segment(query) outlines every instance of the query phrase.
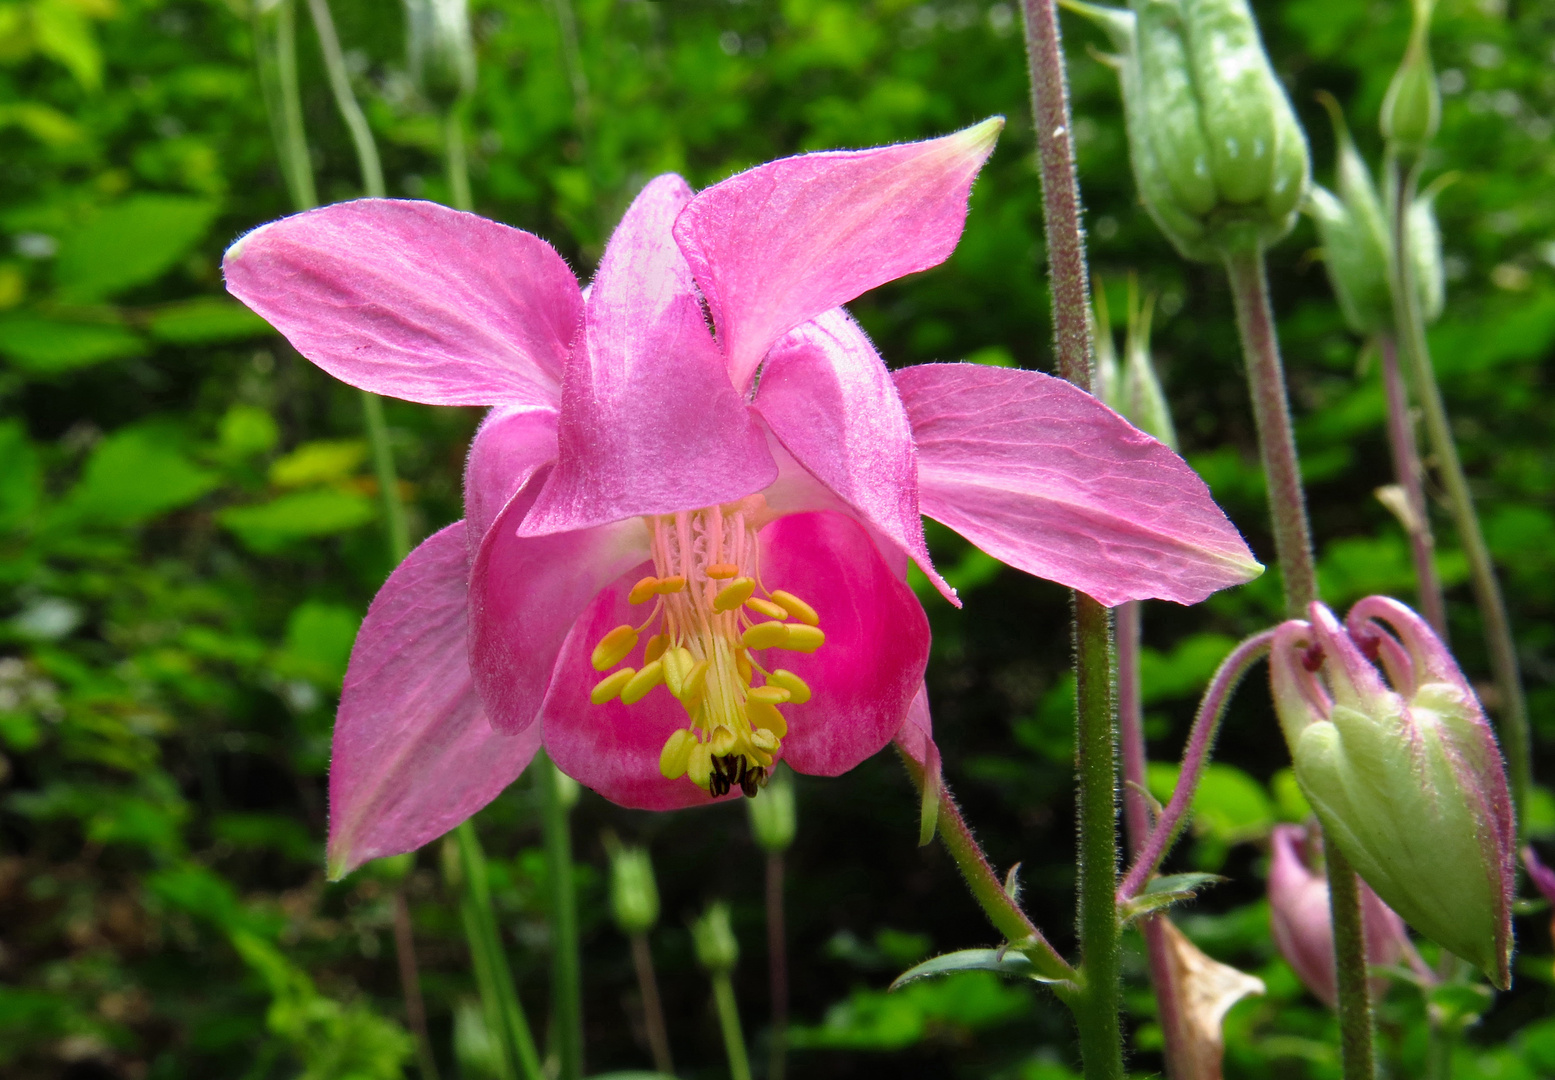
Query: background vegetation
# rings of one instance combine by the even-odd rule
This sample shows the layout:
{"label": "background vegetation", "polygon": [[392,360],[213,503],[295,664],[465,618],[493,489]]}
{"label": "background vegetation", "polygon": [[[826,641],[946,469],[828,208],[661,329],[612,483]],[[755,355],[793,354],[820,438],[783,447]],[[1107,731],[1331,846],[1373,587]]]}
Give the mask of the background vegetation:
{"label": "background vegetation", "polygon": [[[370,868],[332,886],[323,880],[324,782],[333,705],[358,620],[390,567],[356,394],[316,370],[221,291],[219,254],[237,234],[290,210],[258,89],[245,0],[6,0],[0,4],[0,994],[0,1072],[21,1079],[394,1076],[407,1059],[386,877]],[[1010,126],[975,191],[965,240],[947,266],[876,291],[852,307],[892,365],[955,359],[1050,367],[1048,309],[1019,12],[976,0],[478,0],[472,9],[481,66],[468,146],[479,212],[548,237],[586,278],[623,207],[649,177],[673,169],[699,187],[778,155],[924,138],[1003,112]],[[1555,12],[1537,1],[1442,0],[1433,37],[1446,103],[1432,171],[1457,173],[1437,203],[1446,237],[1449,307],[1431,342],[1512,607],[1546,777],[1555,726]],[[804,1076],[1069,1077],[1068,1017],[1050,998],[979,972],[884,994],[892,975],[932,951],[986,944],[993,938],[942,851],[916,848],[917,801],[894,758],[883,754],[839,781],[802,778],[790,890],[796,1058]],[[968,602],[959,613],[924,591],[936,634],[929,679],[948,778],[1001,867],[1021,860],[1029,909],[1062,948],[1073,915],[1067,597],[934,532],[933,550]],[[1229,298],[1220,272],[1181,263],[1134,201],[1114,75],[1089,54],[1103,42],[1080,22],[1066,22],[1091,256],[1119,311],[1128,272],[1161,296],[1155,348],[1187,455],[1266,562],[1273,559]],[[586,792],[576,812],[591,1071],[647,1064],[627,944],[607,917],[603,829],[652,846],[666,915],[653,939],[682,1075],[722,1075],[722,1050],[685,923],[713,896],[730,900],[745,956],[735,978],[755,1042],[766,1014],[760,855],[739,807],[661,815],[624,812]],[[1271,949],[1261,891],[1266,829],[1293,813],[1284,749],[1260,694],[1247,692],[1234,707],[1179,864],[1231,875],[1180,920],[1210,954],[1263,976],[1270,992],[1237,1006],[1228,1022],[1228,1076],[1336,1076],[1334,1022]],[[1341,324],[1306,224],[1273,253],[1272,273],[1329,603],[1338,607],[1372,591],[1413,597],[1404,533],[1371,492],[1390,481],[1378,371]],[[1338,94],[1368,157],[1380,157],[1374,117],[1408,31],[1402,0],[1287,0],[1257,4],[1269,48],[1312,138],[1319,179],[1331,169],[1332,139],[1314,91]],[[336,18],[396,196],[446,199],[437,120],[409,81],[397,5],[336,0]],[[1152,755],[1175,760],[1197,692],[1232,641],[1278,617],[1273,575],[1190,610],[1155,604],[1146,611],[1146,691]],[[508,948],[528,1010],[544,1028],[548,936],[537,816],[527,778],[479,817]],[[1555,999],[1546,913],[1520,919],[1516,979],[1461,1050],[1460,1075],[1514,1078],[1555,1074]],[[417,538],[459,516],[462,458],[479,412],[388,402],[388,419]],[[474,989],[458,917],[429,848],[406,877],[438,1057],[454,1070],[454,1015]],[[304,113],[323,199],[358,196],[358,172],[305,19],[298,18]],[[1474,678],[1488,676],[1462,559],[1443,517],[1439,539],[1458,655]],[[1381,1009],[1385,1054],[1406,1075],[1422,1053],[1419,994],[1396,985]],[[1137,954],[1131,999],[1136,1071],[1158,1069],[1151,1002]],[[1555,799],[1539,795],[1535,835],[1555,835]]]}

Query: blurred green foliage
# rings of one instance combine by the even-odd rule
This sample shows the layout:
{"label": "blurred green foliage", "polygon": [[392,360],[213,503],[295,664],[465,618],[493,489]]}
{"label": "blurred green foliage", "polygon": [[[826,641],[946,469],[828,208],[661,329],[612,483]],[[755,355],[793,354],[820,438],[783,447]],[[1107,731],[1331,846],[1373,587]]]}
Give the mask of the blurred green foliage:
{"label": "blurred green foliage", "polygon": [[[356,396],[306,363],[220,289],[219,254],[241,232],[290,209],[257,86],[245,0],[5,0],[0,3],[0,925],[0,1070],[16,1078],[395,1077],[410,1058],[392,934],[396,892],[409,901],[435,1048],[443,1068],[479,1077],[489,1056],[455,908],[425,853],[402,878],[367,870],[331,886],[322,875],[330,717],[358,619],[389,569]],[[485,0],[471,11],[480,67],[468,147],[480,212],[550,238],[585,278],[624,206],[656,172],[680,170],[698,187],[784,153],[925,137],[1003,112],[1010,126],[975,191],[965,239],[948,265],[862,297],[853,309],[891,364],[960,359],[1048,368],[1048,307],[1018,10],[1002,0]],[[1555,732],[1555,439],[1550,386],[1555,337],[1554,17],[1524,0],[1440,0],[1434,40],[1446,111],[1430,170],[1459,175],[1437,202],[1447,245],[1448,307],[1431,340],[1494,552],[1506,575],[1543,763]],[[916,849],[917,804],[893,761],[875,760],[837,781],[800,779],[791,894],[796,1069],[818,1078],[889,1067],[897,1076],[1072,1077],[1068,1018],[1046,993],[975,971],[885,994],[893,975],[929,953],[988,945],[991,937],[941,852]],[[1028,909],[1062,947],[1072,925],[1068,600],[931,528],[933,554],[968,602],[959,612],[924,592],[936,634],[929,681],[948,778],[1001,868],[1022,860]],[[1133,270],[1159,298],[1154,350],[1186,454],[1267,562],[1271,552],[1228,295],[1217,273],[1180,262],[1136,203],[1113,76],[1089,52],[1106,44],[1084,24],[1067,23],[1079,164],[1095,270],[1118,284]],[[665,915],[653,942],[683,1075],[719,1075],[721,1051],[685,923],[719,895],[751,960],[736,973],[749,1030],[762,1039],[761,856],[738,810],[652,816],[618,811],[587,794],[576,811],[591,1070],[644,1064],[629,953],[608,919],[601,828],[653,847]],[[1239,1004],[1227,1021],[1228,1077],[1337,1077],[1334,1023],[1272,951],[1261,890],[1263,830],[1302,812],[1256,675],[1234,703],[1176,869],[1212,867],[1232,879],[1184,908],[1179,922],[1205,951],[1263,977],[1270,993]],[[1403,532],[1372,492],[1390,481],[1376,368],[1343,326],[1307,224],[1273,253],[1272,273],[1328,599],[1341,606],[1373,590],[1412,594]],[[1332,169],[1332,141],[1312,92],[1327,88],[1344,101],[1363,153],[1377,160],[1376,113],[1408,31],[1404,0],[1256,2],[1273,60],[1313,141],[1318,176]],[[395,196],[446,199],[437,119],[408,76],[399,7],[335,0],[335,18]],[[1147,608],[1144,678],[1152,756],[1174,763],[1199,689],[1236,639],[1277,617],[1274,574],[1194,609]],[[500,920],[527,1007],[544,1016],[547,889],[527,780],[480,815]],[[1517,989],[1499,999],[1458,1052],[1460,1076],[1537,1077],[1555,1072],[1554,982],[1543,915],[1522,920]],[[388,402],[387,414],[415,533],[458,518],[462,456],[479,414]],[[355,198],[359,175],[304,18],[299,40],[305,121],[324,199]],[[1382,1004],[1381,1042],[1395,1072],[1420,1072],[1425,1050],[1421,996],[1397,985]],[[1488,671],[1456,541],[1437,515],[1454,642],[1473,678]],[[1135,1069],[1157,1069],[1159,1037],[1138,953],[1129,978]],[[1555,832],[1547,792],[1534,821]]]}

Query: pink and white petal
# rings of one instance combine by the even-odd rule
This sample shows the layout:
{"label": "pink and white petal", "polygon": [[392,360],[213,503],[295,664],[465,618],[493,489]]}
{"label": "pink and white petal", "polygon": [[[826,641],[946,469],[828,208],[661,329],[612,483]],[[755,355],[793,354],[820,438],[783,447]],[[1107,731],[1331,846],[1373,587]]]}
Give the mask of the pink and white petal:
{"label": "pink and white petal", "polygon": [[552,409],[538,409],[526,406],[500,406],[491,410],[483,420],[471,444],[465,470],[464,493],[468,540],[472,556],[491,525],[509,502],[544,465],[555,460],[557,452],[557,412]]}
{"label": "pink and white petal", "polygon": [[772,343],[791,329],[883,283],[942,263],[956,246],[964,226],[970,187],[1004,125],[998,117],[940,139],[858,151],[811,153],[766,164],[737,175],[698,194],[675,223],[675,235],[706,298],[726,354],[732,383],[743,391]]}
{"label": "pink and white petal", "polygon": [[[596,642],[613,627],[644,618],[643,608],[629,606],[626,597],[633,583],[653,570],[650,562],[634,568],[596,597],[569,636],[556,665],[556,675],[543,707],[541,724],[545,749],[560,770],[618,805],[635,809],[668,810],[707,805],[719,801],[684,777],[669,781],[660,773],[659,762],[664,744],[674,731],[688,727],[689,719],[682,705],[661,685],[633,706],[617,700],[594,706],[588,694],[602,676],[590,665],[590,655]],[[632,667],[642,667],[643,642],[622,663]],[[737,786],[724,800],[741,797]]]}
{"label": "pink and white petal", "polygon": [[364,198],[302,213],[259,227],[228,248],[223,264],[227,289],[278,329],[305,357],[344,382],[377,393],[418,402],[449,405],[523,404],[554,408],[559,400],[565,357],[582,319],[583,302],[576,280],[560,256],[540,238],[480,217],[424,202]]}
{"label": "pink and white petal", "polygon": [[682,178],[667,174],[650,183],[628,210],[605,251],[587,302],[583,343],[568,360],[562,398],[558,465],[521,529],[526,536],[573,530],[637,515],[673,512],[730,501],[766,487],[777,475],[760,426],[729,382],[723,359],[706,326],[688,267],[670,235],[671,222],[692,195]]}
{"label": "pink and white petal", "polygon": [[810,603],[818,612],[826,643],[812,655],[770,648],[757,656],[764,668],[788,668],[811,686],[811,698],[806,704],[782,706],[789,728],[782,745],[783,759],[800,772],[831,777],[847,771],[888,744],[898,734],[922,685],[931,635],[922,606],[903,580],[892,571],[860,523],[838,513],[807,513],[784,516],[762,531],[761,580],[766,589],[789,591]]}
{"label": "pink and white petal", "polygon": [[339,878],[369,860],[410,851],[438,837],[485,806],[523,771],[539,747],[538,731],[508,738],[492,731],[473,685],[467,651],[465,524],[461,520],[428,538],[395,570],[372,603],[358,635],[345,679],[333,736],[329,783],[330,819],[328,862],[330,878]]}
{"label": "pink and white petal", "polygon": [[518,536],[517,526],[531,506],[537,480],[511,500],[481,541],[470,572],[470,660],[476,686],[494,729],[511,735],[526,731],[538,717],[563,645],[573,625],[598,592],[649,555],[648,536],[639,518],[583,530],[532,537]]}
{"label": "pink and white petal", "polygon": [[924,541],[917,491],[917,465],[910,422],[887,368],[859,325],[838,307],[789,332],[769,352],[753,406],[789,453],[883,537],[913,559],[949,600],[958,604],[954,592],[935,571]]}
{"label": "pink and white petal", "polygon": [[1134,599],[1158,598],[1191,605],[1216,591],[1254,578],[1263,570],[1195,472],[1175,453],[1135,428],[1091,396],[1065,381],[1034,372],[966,364],[933,364],[902,369],[894,377],[913,427],[918,452],[920,505],[924,513],[959,532],[982,550],[1021,570],[1078,589],[1110,607]]}

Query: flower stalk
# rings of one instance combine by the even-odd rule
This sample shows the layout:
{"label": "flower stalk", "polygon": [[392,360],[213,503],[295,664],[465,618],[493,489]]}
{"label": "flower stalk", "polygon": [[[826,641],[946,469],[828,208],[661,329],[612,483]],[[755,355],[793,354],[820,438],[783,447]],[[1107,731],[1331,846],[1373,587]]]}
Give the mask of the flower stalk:
{"label": "flower stalk", "polygon": [[581,1080],[583,1066],[581,968],[577,911],[569,821],[570,808],[564,788],[573,785],[562,775],[548,756],[542,753],[535,758],[542,808],[542,819],[548,878],[551,894],[552,980],[555,1051],[559,1060],[561,1080]]}
{"label": "flower stalk", "polygon": [[1421,613],[1444,642],[1448,636],[1443,588],[1435,563],[1435,547],[1423,488],[1424,470],[1420,457],[1406,386],[1398,358],[1396,338],[1391,334],[1381,334],[1376,337],[1387,404],[1387,428],[1394,469],[1403,497],[1401,518],[1408,536],[1415,570]]}
{"label": "flower stalk", "polygon": [[715,1004],[732,1080],[751,1080],[751,1071],[730,974],[738,959],[738,943],[733,934],[727,905],[716,901],[691,927],[697,960],[710,976]]}

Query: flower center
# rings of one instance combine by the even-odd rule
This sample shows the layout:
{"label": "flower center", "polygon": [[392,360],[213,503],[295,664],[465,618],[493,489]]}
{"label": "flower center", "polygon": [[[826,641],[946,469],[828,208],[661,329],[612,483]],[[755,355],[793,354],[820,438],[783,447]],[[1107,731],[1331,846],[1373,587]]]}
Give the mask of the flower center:
{"label": "flower center", "polygon": [[[622,624],[603,636],[590,657],[596,671],[611,672],[592,689],[591,702],[601,705],[618,697],[630,706],[661,685],[682,704],[690,722],[667,739],[661,752],[660,770],[668,780],[684,776],[714,796],[726,795],[736,784],[751,798],[764,785],[788,726],[779,706],[808,701],[811,689],[792,671],[765,668],[753,655],[773,648],[812,653],[825,643],[815,608],[790,592],[766,590],[761,577],[757,522],[766,509],[762,495],[752,495],[733,503],[648,518],[655,572],[634,584],[628,599],[632,605],[654,602],[651,613],[641,625]],[[636,649],[641,633],[656,627],[644,648],[641,668],[617,667]],[[751,685],[758,673],[763,685]]]}

